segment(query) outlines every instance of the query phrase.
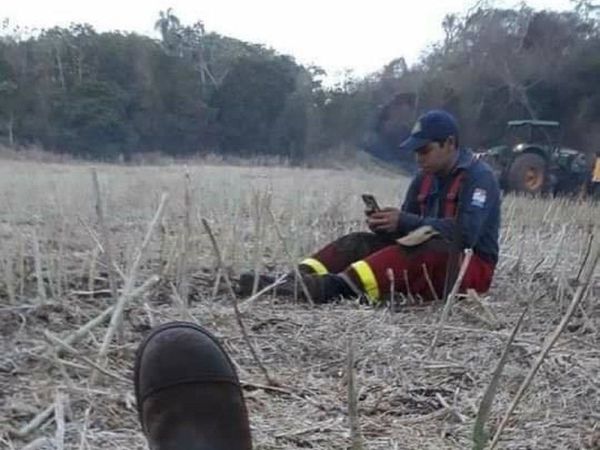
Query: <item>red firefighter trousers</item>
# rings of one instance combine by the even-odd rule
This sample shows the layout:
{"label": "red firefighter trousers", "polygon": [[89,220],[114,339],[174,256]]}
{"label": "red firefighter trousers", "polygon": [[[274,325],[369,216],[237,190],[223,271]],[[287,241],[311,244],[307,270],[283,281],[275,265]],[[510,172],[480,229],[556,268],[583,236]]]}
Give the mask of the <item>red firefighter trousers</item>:
{"label": "red firefighter trousers", "polygon": [[[408,248],[400,246],[389,236],[365,232],[357,232],[341,237],[302,262],[300,266],[304,270],[321,275],[330,274],[339,274],[355,288],[365,293],[371,301],[377,302],[390,293],[392,285],[395,291],[428,301],[432,300],[436,297],[442,298],[445,289],[451,289],[447,285],[447,274],[449,269],[458,271],[449,267],[451,259],[456,254],[447,242],[440,238],[434,238],[416,247]],[[494,264],[485,260],[474,254],[461,284],[461,291],[472,289],[480,293],[486,292],[490,286],[494,271]],[[432,291],[432,286],[435,291],[435,297]],[[428,276],[432,285],[427,281]]]}

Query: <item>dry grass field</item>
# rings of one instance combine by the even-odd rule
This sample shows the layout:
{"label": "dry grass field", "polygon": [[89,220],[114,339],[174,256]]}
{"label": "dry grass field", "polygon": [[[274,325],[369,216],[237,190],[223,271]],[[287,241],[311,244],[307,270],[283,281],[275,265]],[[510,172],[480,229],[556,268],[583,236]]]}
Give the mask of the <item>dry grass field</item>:
{"label": "dry grass field", "polygon": [[[373,192],[382,204],[398,204],[409,181],[381,171],[351,170],[345,171],[196,165],[139,167],[97,166],[103,220],[99,219],[91,166],[0,161],[0,449],[143,449],[146,445],[138,427],[130,378],[136,345],[151,326],[171,320],[193,320],[212,329],[227,346],[243,380],[256,449],[342,449],[352,447],[348,403],[348,374],[354,375],[357,418],[365,449],[469,449],[479,405],[512,330],[525,307],[529,307],[507,356],[486,427],[492,434],[524,380],[542,355],[544,359],[503,431],[498,449],[600,449],[600,272],[597,268],[587,289],[583,289],[593,234],[600,240],[600,206],[583,202],[505,197],[500,262],[492,290],[483,298],[459,298],[443,327],[435,350],[429,350],[443,308],[438,305],[372,309],[352,300],[315,308],[268,293],[250,302],[239,298],[240,315],[249,339],[244,339],[221,273],[234,278],[244,269],[284,272],[293,262],[339,235],[363,228],[361,192]],[[583,298],[547,356],[543,346],[563,318],[578,291]],[[224,269],[219,271],[211,242],[202,223],[203,217],[210,224],[222,254]],[[270,386],[247,344],[251,342],[276,386]],[[109,326],[115,305],[114,292],[123,308],[121,325],[116,317]],[[348,371],[349,342],[353,348],[352,371]]]}

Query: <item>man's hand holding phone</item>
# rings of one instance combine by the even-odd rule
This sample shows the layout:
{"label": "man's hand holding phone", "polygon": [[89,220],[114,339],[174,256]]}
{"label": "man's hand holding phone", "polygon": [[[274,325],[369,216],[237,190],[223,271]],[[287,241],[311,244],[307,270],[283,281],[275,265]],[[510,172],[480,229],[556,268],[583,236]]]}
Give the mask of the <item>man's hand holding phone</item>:
{"label": "man's hand holding phone", "polygon": [[394,208],[388,207],[384,208],[380,208],[377,202],[373,196],[368,194],[363,194],[362,197],[366,207],[365,213],[367,216],[367,224],[370,230],[377,232],[387,232],[391,233],[397,231],[399,221],[400,211],[398,208]]}
{"label": "man's hand holding phone", "polygon": [[400,211],[398,208],[387,207],[371,214],[367,218],[367,224],[372,231],[379,232],[385,232],[392,233],[397,231],[399,223]]}

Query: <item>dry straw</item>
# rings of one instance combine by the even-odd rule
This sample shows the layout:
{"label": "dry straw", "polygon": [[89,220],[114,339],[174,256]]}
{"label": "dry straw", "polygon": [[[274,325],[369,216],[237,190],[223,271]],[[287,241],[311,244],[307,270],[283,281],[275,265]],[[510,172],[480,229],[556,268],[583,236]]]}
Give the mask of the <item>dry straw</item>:
{"label": "dry straw", "polygon": [[[90,167],[12,163],[0,167],[0,286],[0,387],[4,407],[0,409],[0,448],[130,449],[146,447],[136,417],[131,378],[133,354],[150,325],[184,318],[205,325],[220,338],[237,365],[250,412],[255,448],[314,449],[331,450],[361,445],[369,450],[472,448],[475,427],[496,436],[497,448],[597,448],[600,358],[599,277],[591,268],[597,253],[590,245],[590,234],[600,221],[600,208],[587,203],[507,196],[504,202],[501,255],[491,291],[482,298],[473,294],[457,295],[444,316],[441,306],[403,306],[397,313],[363,306],[352,300],[314,307],[267,293],[282,280],[237,304],[231,291],[239,272],[258,268],[278,272],[294,266],[300,254],[311,252],[341,233],[362,230],[361,192],[371,192],[388,205],[398,203],[398,194],[389,187],[407,182],[365,172],[222,167],[190,165],[182,178],[182,166],[98,168],[102,192],[90,180]],[[214,220],[213,243],[196,216]],[[164,190],[173,201],[158,214],[156,200]],[[517,324],[524,308],[530,307],[517,332],[512,334],[503,324]],[[485,433],[479,433],[485,449],[492,444]],[[221,282],[215,284],[214,267],[220,268]],[[122,331],[122,340],[116,341],[115,322]],[[345,337],[352,328],[352,353]],[[106,242],[110,242],[113,262],[108,259]],[[397,274],[394,285],[403,284],[402,274]],[[92,371],[101,375],[91,384]],[[427,353],[436,339],[435,353]],[[214,264],[217,249],[222,261]]]}

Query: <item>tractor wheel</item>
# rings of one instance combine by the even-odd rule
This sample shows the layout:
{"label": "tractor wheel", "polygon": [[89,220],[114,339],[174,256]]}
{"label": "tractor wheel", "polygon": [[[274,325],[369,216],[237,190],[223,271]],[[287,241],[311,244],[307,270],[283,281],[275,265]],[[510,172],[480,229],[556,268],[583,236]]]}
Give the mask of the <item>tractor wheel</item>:
{"label": "tractor wheel", "polygon": [[513,191],[534,194],[539,194],[544,192],[548,184],[548,178],[546,162],[542,156],[534,153],[525,153],[516,157],[513,161],[509,169],[508,176],[508,188]]}

